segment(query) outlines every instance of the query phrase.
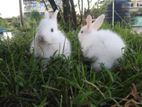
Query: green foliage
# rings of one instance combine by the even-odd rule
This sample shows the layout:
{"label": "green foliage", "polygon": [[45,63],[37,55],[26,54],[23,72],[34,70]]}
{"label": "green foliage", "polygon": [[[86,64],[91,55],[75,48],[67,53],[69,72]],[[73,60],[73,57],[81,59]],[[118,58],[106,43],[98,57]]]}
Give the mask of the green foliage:
{"label": "green foliage", "polygon": [[32,20],[36,20],[34,21],[39,22],[41,18],[41,17],[40,13],[36,11],[32,11],[30,15],[30,19]]}
{"label": "green foliage", "polygon": [[[136,83],[139,91],[142,92],[141,80],[142,74],[142,56],[141,52],[142,48],[141,44],[142,42],[142,36],[135,34],[129,29],[120,25],[118,25],[113,29],[117,32],[123,37],[127,44],[128,48],[125,55],[123,60],[120,60],[120,63],[117,68],[110,70],[104,68],[101,72],[97,73],[91,68],[89,63],[83,60],[77,36],[77,31],[71,31],[67,33],[68,37],[71,41],[72,45],[72,56],[68,59],[64,59],[60,56],[55,58],[54,56],[45,67],[44,60],[34,58],[34,56],[30,54],[29,50],[33,35],[35,35],[35,30],[31,29],[26,31],[25,29],[11,40],[7,41],[0,41],[0,94],[0,103],[1,107],[7,106],[22,107],[46,107],[44,106],[53,107],[81,107],[85,106],[90,107],[97,107],[105,105],[111,106],[113,104],[117,102],[119,104],[120,100],[129,94],[131,87],[130,89],[132,83]],[[109,25],[105,24],[103,28],[109,28]]]}
{"label": "green foliage", "polygon": [[8,22],[4,19],[0,17],[0,26],[5,27],[9,26],[8,25]]}
{"label": "green foliage", "polygon": [[[106,13],[107,11],[108,5],[113,1],[109,0],[106,0],[100,4],[97,4],[97,1],[95,7],[92,8],[91,11],[92,14],[95,15],[95,19],[96,18],[103,13]],[[99,6],[100,5],[102,6]]]}
{"label": "green foliage", "polygon": [[24,22],[25,22],[24,25],[24,27],[28,29],[33,28],[35,28],[39,23],[42,17],[42,13],[41,15],[40,13],[36,11],[33,11],[27,15]]}

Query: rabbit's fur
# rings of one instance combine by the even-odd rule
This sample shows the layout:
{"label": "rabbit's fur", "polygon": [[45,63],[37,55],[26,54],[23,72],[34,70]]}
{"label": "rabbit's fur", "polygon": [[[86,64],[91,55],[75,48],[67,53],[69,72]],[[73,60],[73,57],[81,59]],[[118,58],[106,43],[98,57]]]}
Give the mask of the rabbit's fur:
{"label": "rabbit's fur", "polygon": [[31,49],[31,53],[35,52],[34,53],[35,57],[48,58],[49,58],[54,55],[56,55],[54,56],[62,54],[66,57],[69,57],[71,53],[71,47],[70,42],[67,38],[64,33],[63,33],[58,29],[57,18],[58,10],[54,11],[56,12],[46,12],[44,17],[41,21],[38,27],[37,32],[33,41],[32,40]]}
{"label": "rabbit's fur", "polygon": [[113,67],[114,63],[118,61],[116,60],[122,57],[124,52],[125,44],[121,37],[117,34],[109,30],[99,30],[104,20],[105,16],[104,15],[100,15],[92,24],[92,18],[91,16],[87,16],[86,23],[87,21],[87,25],[83,26],[80,31],[78,35],[79,40],[84,57],[86,57],[92,60],[93,60],[92,67],[97,71],[101,70],[101,64],[102,64],[107,68],[109,69]]}

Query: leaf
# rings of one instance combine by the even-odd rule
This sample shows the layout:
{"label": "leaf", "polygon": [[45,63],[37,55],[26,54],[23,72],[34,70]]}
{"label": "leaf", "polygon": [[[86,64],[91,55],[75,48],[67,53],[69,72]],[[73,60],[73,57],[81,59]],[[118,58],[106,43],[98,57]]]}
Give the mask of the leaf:
{"label": "leaf", "polygon": [[110,106],[112,107],[118,107],[115,105],[117,104]]}
{"label": "leaf", "polygon": [[73,102],[76,104],[80,105],[88,103],[88,100],[89,96],[90,96],[95,93],[91,91],[88,91],[84,92],[82,91],[75,97]]}
{"label": "leaf", "polygon": [[134,83],[132,84],[131,93],[129,93],[133,96],[136,101],[140,101],[140,97],[138,92],[137,89],[136,85]]}
{"label": "leaf", "polygon": [[35,0],[38,2],[40,2],[40,0]]}
{"label": "leaf", "polygon": [[132,99],[133,100],[129,100],[125,103],[124,107],[136,107],[136,104],[134,100]]}

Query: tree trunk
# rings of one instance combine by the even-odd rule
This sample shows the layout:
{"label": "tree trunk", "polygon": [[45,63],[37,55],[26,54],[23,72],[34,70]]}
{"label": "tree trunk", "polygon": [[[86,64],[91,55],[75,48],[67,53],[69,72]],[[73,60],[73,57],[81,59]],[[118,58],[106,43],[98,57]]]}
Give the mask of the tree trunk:
{"label": "tree trunk", "polygon": [[87,0],[88,10],[90,9],[90,2],[91,1]]}
{"label": "tree trunk", "polygon": [[48,10],[45,0],[42,0],[42,2],[43,2],[46,9],[47,10]]}
{"label": "tree trunk", "polygon": [[70,13],[71,15],[70,7],[69,0],[63,0],[63,13],[65,22],[68,22],[70,19]]}
{"label": "tree trunk", "polygon": [[82,25],[81,24],[83,20],[83,0],[78,0],[78,3],[80,15],[80,23],[79,21],[78,25]]}
{"label": "tree trunk", "polygon": [[76,13],[73,0],[70,0],[71,6],[72,11],[71,9],[72,15],[72,23],[73,21],[72,25],[73,23],[73,28],[75,28],[76,30],[77,24]]}
{"label": "tree trunk", "polygon": [[63,4],[63,13],[65,25],[66,26],[68,27],[65,27],[65,30],[70,30],[68,29],[72,28],[76,29],[77,23],[76,14],[73,0],[62,0]]}
{"label": "tree trunk", "polygon": [[23,24],[23,19],[22,6],[22,2],[23,1],[19,0],[19,3],[20,15],[21,26],[23,26],[24,22]]}
{"label": "tree trunk", "polygon": [[51,6],[54,12],[57,8],[58,9],[56,4],[54,0],[48,0],[51,5]]}

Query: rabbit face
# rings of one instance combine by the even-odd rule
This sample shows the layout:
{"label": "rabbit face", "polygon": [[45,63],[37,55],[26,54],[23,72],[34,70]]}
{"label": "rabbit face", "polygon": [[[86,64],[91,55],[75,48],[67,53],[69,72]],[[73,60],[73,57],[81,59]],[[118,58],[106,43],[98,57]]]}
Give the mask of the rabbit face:
{"label": "rabbit face", "polygon": [[57,9],[54,13],[52,12],[53,13],[46,12],[44,18],[45,19],[42,19],[39,25],[37,34],[37,38],[38,42],[43,43],[50,43],[56,38],[58,37],[56,37],[58,32],[57,19],[57,15],[58,11]]}
{"label": "rabbit face", "polygon": [[87,26],[83,26],[85,27],[82,27],[79,33],[79,36],[84,36],[88,34],[90,31],[91,33],[91,29],[88,29]]}
{"label": "rabbit face", "polygon": [[[90,35],[92,32],[97,31],[100,28],[104,21],[105,15],[103,14],[98,17],[96,20],[93,22],[93,20],[92,18],[91,15],[88,15],[86,19],[86,23],[87,23],[86,25],[82,27],[78,35],[79,36],[79,38],[83,38]],[[93,22],[93,23],[92,22]]]}

